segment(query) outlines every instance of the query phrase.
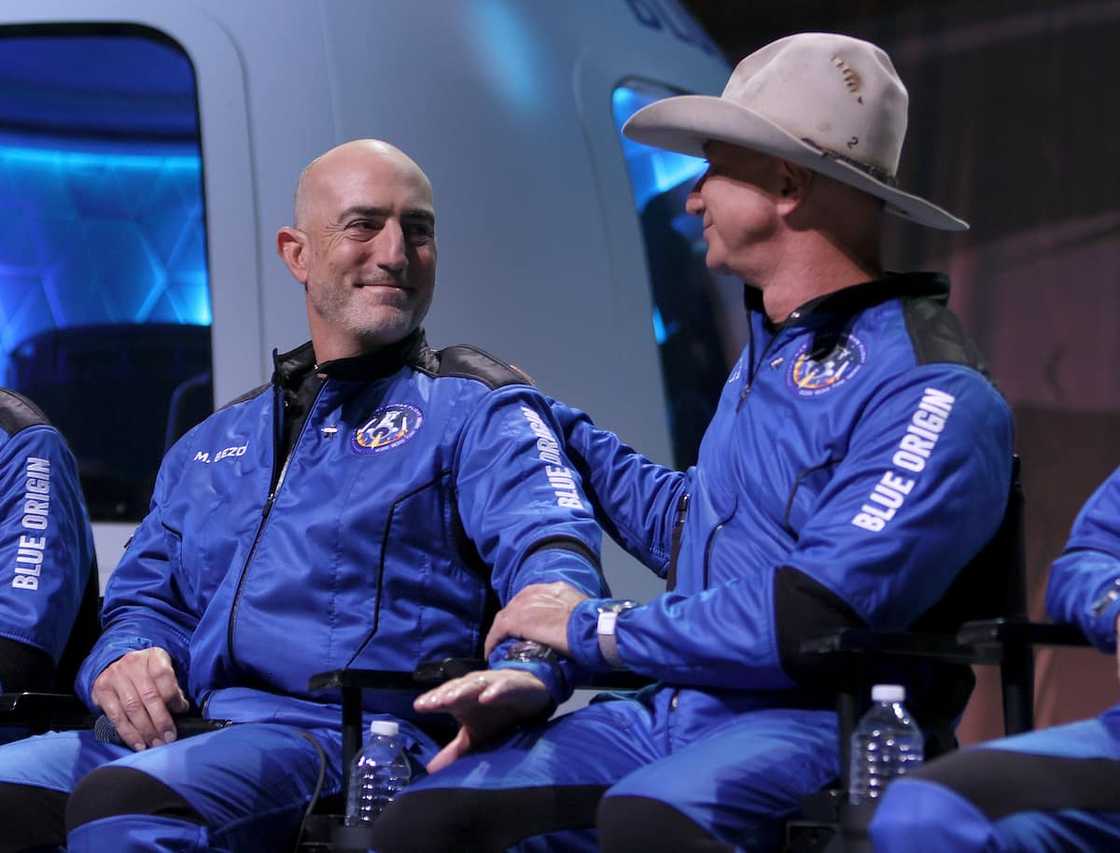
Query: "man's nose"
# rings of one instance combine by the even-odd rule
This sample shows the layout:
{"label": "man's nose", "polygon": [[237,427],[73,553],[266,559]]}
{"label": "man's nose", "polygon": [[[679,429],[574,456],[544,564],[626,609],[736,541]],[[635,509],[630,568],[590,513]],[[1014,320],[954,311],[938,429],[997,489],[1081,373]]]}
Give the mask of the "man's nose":
{"label": "man's nose", "polygon": [[700,177],[690,191],[685,204],[685,209],[687,213],[694,215],[702,215],[704,211],[704,203],[700,191],[708,177],[708,173],[706,170]]}
{"label": "man's nose", "polygon": [[375,244],[375,261],[381,268],[393,272],[402,272],[407,266],[406,242],[401,223],[391,220],[386,222],[377,236]]}

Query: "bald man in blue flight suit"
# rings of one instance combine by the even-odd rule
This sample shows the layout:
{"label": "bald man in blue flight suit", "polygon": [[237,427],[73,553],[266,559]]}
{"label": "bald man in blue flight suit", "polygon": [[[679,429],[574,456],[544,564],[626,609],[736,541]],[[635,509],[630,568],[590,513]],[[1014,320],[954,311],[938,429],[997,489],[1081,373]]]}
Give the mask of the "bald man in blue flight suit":
{"label": "bald man in blue flight suit", "polygon": [[[562,580],[594,596],[605,590],[598,564],[599,530],[566,455],[548,403],[521,372],[471,347],[429,348],[420,325],[433,297],[436,264],[435,213],[430,183],[418,165],[393,145],[358,139],[335,148],[309,164],[298,184],[294,225],[277,234],[280,256],[304,290],[312,341],[276,358],[273,381],[231,402],[177,441],[161,465],[150,509],[109,582],[103,612],[104,632],[79,672],[78,695],[109,719],[120,743],[102,743],[89,731],[51,734],[0,747],[0,851],[66,845],[70,851],[272,851],[291,848],[309,802],[340,792],[342,770],[339,695],[311,692],[307,681],[315,673],[345,666],[408,671],[431,659],[479,656],[488,615],[528,584]],[[488,705],[472,719],[477,731],[493,733],[522,717],[544,714],[571,691],[571,665],[541,646],[511,641],[493,650],[481,681]],[[397,719],[410,758],[418,769],[435,755],[448,723],[417,716],[407,696],[370,692],[364,697],[366,717]],[[233,725],[181,740],[173,715],[190,709]]]}
{"label": "bald man in blue flight suit", "polygon": [[76,461],[60,434],[32,402],[10,390],[0,389],[0,630],[0,692],[42,691],[60,687],[69,690],[70,684],[56,685],[55,673],[87,593],[94,597],[90,605],[95,613],[97,582],[94,568],[92,531],[80,486]]}
{"label": "bald man in blue flight suit", "polygon": [[[952,754],[921,768],[914,776],[891,784],[873,820],[870,831],[877,850],[887,853],[1031,853],[1062,850],[1107,851],[1120,849],[1120,705],[1115,705],[1096,718],[987,743]],[[1054,621],[1076,624],[1099,650],[1118,655],[1117,636],[1120,613],[1120,473],[1118,469],[1093,495],[1077,517],[1064,552],[1052,565],[1047,594],[1047,610]]]}
{"label": "bald man in blue flight suit", "polygon": [[[670,591],[643,605],[586,596],[562,582],[523,589],[496,618],[488,643],[519,636],[545,643],[594,672],[623,667],[659,682],[632,701],[603,701],[515,735],[501,746],[472,750],[470,679],[446,685],[417,700],[419,710],[446,710],[465,718],[463,734],[436,758],[433,774],[405,792],[373,829],[379,853],[446,850],[687,851],[771,850],[777,846],[782,818],[839,774],[835,711],[828,677],[798,652],[801,640],[849,625],[893,629],[933,624],[937,604],[959,573],[995,534],[1006,508],[1012,465],[1011,415],[947,305],[948,282],[938,274],[885,274],[880,263],[880,235],[885,211],[942,230],[967,227],[958,218],[892,186],[905,126],[906,93],[885,53],[864,41],[827,34],[801,34],[771,44],[740,62],[721,97],[682,96],[654,103],[635,114],[623,130],[632,139],[708,158],[708,169],[687,199],[686,209],[703,220],[708,265],[744,279],[751,336],[727,382],[694,467],[682,473],[655,465],[574,410],[555,406],[604,528],[650,569],[669,579]],[[929,729],[948,734],[971,689],[971,672],[914,668],[903,674]]]}

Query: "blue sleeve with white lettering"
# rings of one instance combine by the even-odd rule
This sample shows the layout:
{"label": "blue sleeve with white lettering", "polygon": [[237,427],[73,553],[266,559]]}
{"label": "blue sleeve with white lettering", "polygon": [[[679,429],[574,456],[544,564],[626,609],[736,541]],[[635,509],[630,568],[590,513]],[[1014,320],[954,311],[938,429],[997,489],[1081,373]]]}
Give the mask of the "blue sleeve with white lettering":
{"label": "blue sleeve with white lettering", "polygon": [[0,456],[0,635],[46,651],[57,665],[76,618],[93,562],[93,538],[73,456],[54,427],[43,425],[26,428],[4,441]]}
{"label": "blue sleeve with white lettering", "polygon": [[1093,494],[1077,516],[1064,552],[1052,565],[1047,592],[1047,610],[1053,620],[1079,625],[1091,642],[1101,650],[1110,651],[1116,648],[1116,624],[1120,611],[1120,469],[1116,470]]}
{"label": "blue sleeve with white lettering", "polygon": [[[681,684],[787,689],[795,682],[782,667],[780,632],[809,637],[815,631],[802,612],[774,612],[778,572],[799,572],[849,606],[866,625],[880,630],[905,628],[940,598],[964,564],[993,536],[1003,516],[1010,484],[1012,449],[1011,415],[1003,399],[977,372],[949,365],[928,365],[893,378],[874,394],[851,430],[849,444],[784,565],[744,569],[743,577],[691,596],[669,593],[619,615],[616,630],[620,658],[634,671]],[[899,457],[900,443],[931,388],[953,400],[950,413],[942,418],[934,449],[918,463],[908,456]],[[595,635],[595,601],[578,605],[569,624],[569,642],[577,661],[589,668],[605,669]],[[893,513],[870,497],[887,477],[896,486],[887,502],[898,505]],[[879,517],[867,511],[868,505],[884,510]],[[883,525],[860,518],[862,513],[883,521]]]}
{"label": "blue sleeve with white lettering", "polygon": [[[601,532],[592,515],[578,475],[558,438],[559,428],[542,396],[529,386],[511,386],[486,395],[466,426],[457,451],[455,479],[458,507],[464,529],[485,564],[491,568],[491,585],[502,607],[526,585],[562,581],[595,598],[608,593],[599,566]],[[491,653],[491,667],[529,669],[545,683],[556,703],[570,696],[573,676],[571,661],[563,660],[556,663],[505,661],[505,655],[514,641],[509,639]]]}
{"label": "blue sleeve with white lettering", "polygon": [[663,578],[667,574],[671,557],[673,534],[681,499],[687,492],[687,474],[655,463],[626,444],[614,433],[598,428],[584,412],[550,399],[553,412],[563,428],[569,452],[582,477],[597,519],[609,535],[630,554]]}
{"label": "blue sleeve with white lettering", "polygon": [[178,478],[182,454],[176,450],[186,446],[182,441],[166,455],[160,469],[148,514],[137,529],[107,585],[102,613],[103,633],[81,666],[76,681],[76,693],[94,710],[90,692],[94,681],[107,666],[129,652],[155,647],[164,649],[170,656],[179,682],[185,692],[188,679],[190,638],[198,622],[198,616],[188,602],[183,591],[191,589],[191,584],[179,578],[181,546],[177,523],[165,516],[164,507],[171,489]]}

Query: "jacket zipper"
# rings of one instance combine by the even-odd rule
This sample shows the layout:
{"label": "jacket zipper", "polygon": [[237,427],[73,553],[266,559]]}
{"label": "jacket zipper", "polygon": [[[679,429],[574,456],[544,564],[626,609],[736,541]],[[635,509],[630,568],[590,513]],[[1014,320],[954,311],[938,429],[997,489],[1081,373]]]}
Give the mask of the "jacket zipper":
{"label": "jacket zipper", "polygon": [[767,343],[757,361],[753,360],[754,338],[753,331],[750,338],[751,361],[749,374],[740,393],[736,406],[736,412],[740,411],[751,391],[761,369],[775,343],[782,335],[786,328],[786,324],[791,320],[795,321],[800,320],[802,314],[801,310],[796,310],[777,328]]}
{"label": "jacket zipper", "polygon": [[[242,568],[236,589],[227,628],[227,651],[231,666],[236,668],[236,657],[234,649],[235,624],[241,596],[248,571],[277,495],[284,482],[288,467],[311,420],[320,397],[329,380],[325,380],[317,393],[309,408],[299,433],[289,449],[278,474],[273,477],[274,481],[267,496],[256,532]],[[283,408],[283,391],[276,385],[274,404],[273,471],[279,461],[277,450],[284,425]]]}
{"label": "jacket zipper", "polygon": [[671,591],[675,590],[677,575],[677,567],[683,539],[684,528],[687,516],[690,499],[690,495],[686,492],[680,499],[677,507],[675,520],[671,536],[670,560],[666,577],[667,579],[666,590]]}
{"label": "jacket zipper", "polygon": [[[737,413],[742,409],[751,391],[767,355],[782,332],[779,328],[767,343],[756,362],[752,357],[748,375],[740,392],[736,406]],[[751,340],[751,348],[753,352],[753,334]]]}

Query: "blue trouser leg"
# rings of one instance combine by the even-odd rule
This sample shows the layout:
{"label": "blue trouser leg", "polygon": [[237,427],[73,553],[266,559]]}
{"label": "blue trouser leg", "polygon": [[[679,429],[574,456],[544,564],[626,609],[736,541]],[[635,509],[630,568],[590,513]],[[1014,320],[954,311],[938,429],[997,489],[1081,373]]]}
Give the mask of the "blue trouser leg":
{"label": "blue trouser leg", "polygon": [[73,791],[81,779],[103,768],[128,768],[157,780],[189,804],[200,820],[192,821],[129,813],[129,802],[98,803],[98,809],[115,812],[101,816],[82,808],[80,787],[68,806],[68,823],[72,814],[85,816],[80,825],[70,827],[69,844],[73,850],[247,850],[276,850],[288,845],[314,792],[321,766],[324,770],[323,796],[334,794],[340,789],[340,735],[329,729],[305,730],[289,725],[250,722],[136,753],[121,746],[97,743],[90,732],[65,732],[46,735],[0,748],[0,782],[37,786],[63,792]]}
{"label": "blue trouser leg", "polygon": [[832,712],[783,709],[751,711],[710,729],[706,736],[622,778],[605,794],[601,814],[616,797],[640,797],[670,805],[715,838],[740,850],[770,850],[779,848],[783,819],[799,810],[801,798],[820,789],[838,775],[836,719]]}
{"label": "blue trouser leg", "polygon": [[1120,729],[1116,708],[1099,718],[1000,740],[951,754],[890,785],[871,825],[871,834],[877,850],[902,853],[972,853],[1026,853],[1074,850],[1120,850]]}
{"label": "blue trouser leg", "polygon": [[[545,725],[516,735],[501,746],[469,756],[410,788],[374,827],[380,853],[447,849],[455,837],[477,839],[479,850],[542,850],[589,851],[597,849],[596,817],[618,804],[653,816],[649,822],[641,819],[626,842],[632,849],[683,850],[671,836],[659,837],[658,820],[690,831],[704,849],[769,849],[780,830],[781,818],[796,810],[801,797],[822,787],[837,774],[835,715],[830,712],[768,709],[730,715],[699,727],[670,712],[667,703],[629,700],[594,704]],[[681,741],[674,731],[689,732]]]}
{"label": "blue trouser leg", "polygon": [[636,701],[599,702],[545,724],[521,730],[500,745],[468,755],[442,771],[410,785],[395,804],[374,824],[375,849],[384,853],[465,849],[489,851],[511,849],[526,853],[563,850],[567,853],[593,853],[599,849],[594,829],[596,809],[603,792],[621,776],[657,757],[657,750],[649,735],[653,717],[645,705]]}
{"label": "blue trouser leg", "polygon": [[109,817],[83,825],[68,835],[67,853],[103,853],[106,849],[123,853],[184,853],[198,851],[224,851],[230,849],[224,846],[216,847],[212,844],[206,827],[188,822],[149,815]]}

